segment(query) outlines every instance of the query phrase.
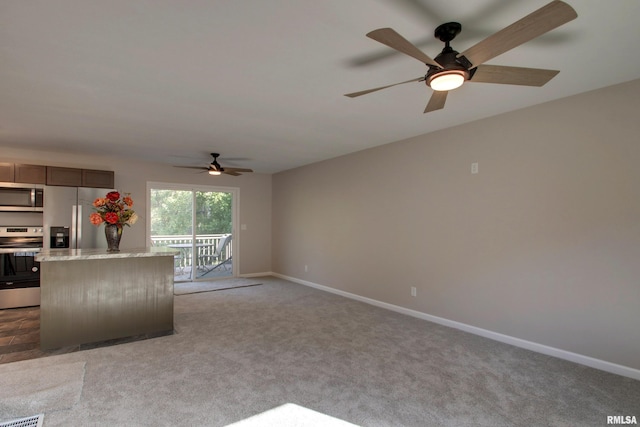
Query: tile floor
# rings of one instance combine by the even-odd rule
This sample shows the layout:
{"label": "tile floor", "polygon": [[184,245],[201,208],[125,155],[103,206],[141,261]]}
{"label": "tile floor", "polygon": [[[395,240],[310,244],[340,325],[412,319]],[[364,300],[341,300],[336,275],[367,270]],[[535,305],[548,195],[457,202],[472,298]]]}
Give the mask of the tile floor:
{"label": "tile floor", "polygon": [[44,351],[40,350],[39,341],[39,333],[40,311],[39,307],[28,307],[24,308],[5,309],[0,310],[0,364],[16,361],[36,358],[56,354],[66,353],[79,350],[77,347],[58,349],[51,351]]}
{"label": "tile floor", "polygon": [[32,307],[5,309],[0,309],[0,364],[66,353],[119,344],[167,335],[174,332],[168,332],[140,335],[66,347],[50,350],[40,350],[40,307]]}

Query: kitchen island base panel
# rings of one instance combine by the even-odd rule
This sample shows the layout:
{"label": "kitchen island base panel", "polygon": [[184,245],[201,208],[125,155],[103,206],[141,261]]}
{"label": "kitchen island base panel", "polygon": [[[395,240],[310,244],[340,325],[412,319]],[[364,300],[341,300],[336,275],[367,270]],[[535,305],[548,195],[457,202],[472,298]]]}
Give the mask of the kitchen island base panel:
{"label": "kitchen island base panel", "polygon": [[40,343],[43,350],[144,335],[159,335],[173,333],[173,256],[134,257],[128,258],[117,257],[111,258],[50,261],[41,263],[41,306]]}

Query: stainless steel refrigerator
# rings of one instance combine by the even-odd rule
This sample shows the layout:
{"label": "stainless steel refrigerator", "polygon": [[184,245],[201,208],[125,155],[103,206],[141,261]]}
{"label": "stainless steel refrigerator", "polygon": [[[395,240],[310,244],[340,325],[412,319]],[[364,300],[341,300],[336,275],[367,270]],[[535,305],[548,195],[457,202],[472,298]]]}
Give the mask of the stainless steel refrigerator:
{"label": "stainless steel refrigerator", "polygon": [[89,219],[89,215],[94,212],[93,203],[96,198],[105,197],[108,192],[115,190],[78,187],[46,186],[44,193],[43,225],[44,229],[44,249],[50,249],[63,248],[78,249],[107,248],[103,227],[94,226]]}

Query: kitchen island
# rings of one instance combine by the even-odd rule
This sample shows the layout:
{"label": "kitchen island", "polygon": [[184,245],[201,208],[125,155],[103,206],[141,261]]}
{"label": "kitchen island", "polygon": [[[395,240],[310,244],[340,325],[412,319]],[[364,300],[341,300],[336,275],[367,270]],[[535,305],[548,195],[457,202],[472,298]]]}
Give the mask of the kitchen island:
{"label": "kitchen island", "polygon": [[40,340],[40,345],[43,350],[100,342],[129,337],[151,337],[173,333],[173,301],[174,257],[179,252],[164,248],[144,248],[109,252],[103,249],[75,250],[71,249],[45,250],[36,255],[35,260],[41,263]]}

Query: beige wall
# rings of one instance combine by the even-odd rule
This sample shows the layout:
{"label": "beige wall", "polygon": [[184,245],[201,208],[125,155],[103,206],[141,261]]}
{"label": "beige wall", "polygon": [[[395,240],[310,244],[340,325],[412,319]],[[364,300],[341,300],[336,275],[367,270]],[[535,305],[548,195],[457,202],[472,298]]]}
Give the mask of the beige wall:
{"label": "beige wall", "polygon": [[239,207],[240,211],[240,223],[246,225],[246,231],[235,225],[240,235],[239,274],[253,274],[269,272],[271,267],[271,175],[257,174],[244,174],[238,177],[222,176],[213,178],[206,174],[198,174],[190,170],[174,168],[170,166],[134,161],[122,156],[103,156],[99,157],[42,151],[32,151],[0,147],[0,161],[50,165],[57,166],[113,170],[115,174],[115,187],[121,192],[130,192],[135,204],[134,208],[142,220],[133,226],[125,228],[120,248],[128,248],[148,246],[147,242],[145,218],[147,214],[146,203],[146,182],[160,182],[217,186],[224,187],[235,187],[240,189]]}
{"label": "beige wall", "polygon": [[[273,272],[502,334],[640,370],[640,127],[640,84],[639,80],[372,149],[273,175]],[[470,174],[471,162],[479,162],[479,174]],[[417,287],[417,297],[410,297],[410,286]],[[437,113],[420,119],[438,120]]]}

